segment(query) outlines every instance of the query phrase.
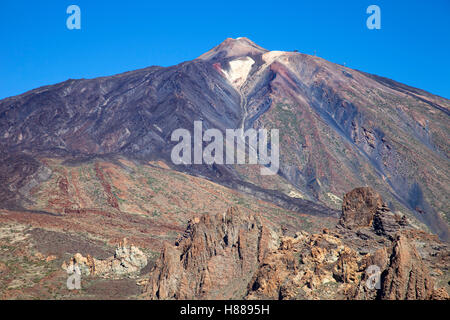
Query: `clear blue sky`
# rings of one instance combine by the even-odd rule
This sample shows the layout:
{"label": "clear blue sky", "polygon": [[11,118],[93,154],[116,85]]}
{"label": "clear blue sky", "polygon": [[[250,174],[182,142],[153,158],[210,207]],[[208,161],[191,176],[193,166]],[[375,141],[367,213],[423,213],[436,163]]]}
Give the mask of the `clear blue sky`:
{"label": "clear blue sky", "polygon": [[[153,65],[167,66],[193,59],[229,37],[245,36],[269,50],[297,50],[311,55],[317,50],[317,55],[333,62],[342,63],[346,62],[347,66],[387,77],[450,98],[450,0],[386,0],[322,1],[318,0],[234,1],[188,1],[78,0],[36,1],[14,0],[1,0],[0,9],[0,98],[15,95],[43,85],[56,83],[71,78],[89,78],[114,74]],[[76,3],[81,9],[81,30],[67,30],[66,25],[66,7]],[[366,7],[376,3],[381,9],[381,30],[367,30],[366,25]]]}

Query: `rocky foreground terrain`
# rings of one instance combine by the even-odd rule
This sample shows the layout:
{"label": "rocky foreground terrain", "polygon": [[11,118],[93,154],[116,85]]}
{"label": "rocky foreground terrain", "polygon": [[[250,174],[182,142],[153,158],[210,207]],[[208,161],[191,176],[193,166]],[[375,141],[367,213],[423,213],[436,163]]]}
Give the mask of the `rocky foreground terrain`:
{"label": "rocky foreground terrain", "polygon": [[[291,227],[281,226],[270,221],[271,216],[236,205],[215,214],[194,214],[184,231],[180,228],[171,239],[162,240],[160,249],[150,249],[151,238],[134,238],[136,243],[127,239],[104,241],[100,232],[95,239],[89,234],[68,232],[42,221],[40,226],[26,222],[26,214],[19,219],[8,214],[1,214],[0,245],[0,299],[246,299],[449,299],[450,285],[450,251],[447,243],[443,242],[435,235],[423,231],[408,220],[405,215],[394,213],[387,207],[380,195],[370,188],[355,188],[343,197],[342,211],[339,219],[330,220],[326,227],[311,224],[307,219]],[[73,274],[73,266],[78,266],[81,274],[81,288],[70,291],[66,285],[68,277]],[[135,226],[131,225],[127,230],[131,236]],[[65,225],[70,228],[69,219]]]}
{"label": "rocky foreground terrain", "polygon": [[[97,159],[79,162],[65,162],[60,159],[47,159],[43,160],[52,175],[43,182],[38,183],[39,175],[32,175],[28,183],[35,186],[30,190],[24,189],[18,190],[30,200],[23,209],[0,209],[0,299],[138,299],[143,289],[139,284],[148,280],[148,272],[154,265],[164,245],[168,240],[172,244],[183,233],[189,220],[195,217],[214,215],[218,212],[226,212],[227,208],[236,206],[246,215],[261,213],[266,219],[268,225],[281,227],[290,232],[300,229],[319,232],[324,226],[335,226],[339,212],[322,206],[322,211],[307,206],[300,212],[289,210],[201,178],[172,170],[160,162],[150,162],[144,165],[122,158],[113,162]],[[116,278],[111,272],[97,272],[95,276],[83,270],[91,270],[93,264],[96,270],[105,270],[122,259],[115,259],[116,252],[124,238],[146,255],[147,263],[144,267],[138,262],[139,272],[119,274]],[[89,261],[82,270],[81,290],[69,291],[66,286],[67,275],[66,268],[74,258],[79,262]]]}
{"label": "rocky foreground terrain", "polygon": [[[398,216],[390,211],[376,192],[369,188],[358,188],[345,195],[341,218],[336,226],[318,233],[310,233],[300,230],[292,236],[276,232],[267,225],[261,216],[244,214],[234,207],[215,216],[206,216],[190,222],[185,232],[175,243],[166,246],[157,262],[144,291],[144,296],[151,299],[368,299],[421,299],[448,299],[450,256],[448,245],[443,243],[435,236],[410,226],[405,216]],[[380,276],[379,283],[373,279],[370,269],[377,268]]]}

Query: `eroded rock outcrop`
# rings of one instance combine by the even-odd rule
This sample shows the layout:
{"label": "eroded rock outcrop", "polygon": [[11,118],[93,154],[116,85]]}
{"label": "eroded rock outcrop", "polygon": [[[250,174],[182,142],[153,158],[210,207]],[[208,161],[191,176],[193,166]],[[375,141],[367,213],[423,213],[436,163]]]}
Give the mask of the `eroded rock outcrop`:
{"label": "eroded rock outcrop", "polygon": [[369,188],[358,188],[344,196],[343,217],[335,228],[325,229],[320,233],[297,232],[294,237],[277,235],[257,216],[246,216],[233,207],[225,213],[191,220],[185,232],[174,244],[166,246],[152,273],[145,291],[147,297],[153,299],[317,299],[356,299],[363,300],[386,299],[448,299],[448,281],[446,277],[450,268],[450,257],[448,245],[439,241],[437,237],[409,226],[405,218],[391,212],[376,192]]}
{"label": "eroded rock outcrop", "polygon": [[300,232],[294,237],[283,237],[279,249],[270,253],[266,258],[253,279],[249,287],[249,292],[245,299],[335,299],[339,297],[343,298],[347,287],[357,282],[360,274],[360,258],[356,251],[344,246],[340,239],[328,234],[309,234],[305,232]]}
{"label": "eroded rock outcrop", "polygon": [[378,207],[374,216],[373,221],[373,228],[377,234],[387,236],[393,239],[395,234],[400,230],[408,226],[408,222],[405,215],[401,216],[392,212],[383,202],[382,206]]}
{"label": "eroded rock outcrop", "polygon": [[74,265],[77,265],[82,275],[87,276],[98,276],[108,278],[113,278],[137,274],[141,269],[147,265],[147,257],[140,249],[133,245],[129,244],[125,237],[118,245],[113,256],[104,260],[98,260],[89,255],[85,257],[79,253],[76,253],[72,259],[68,263],[64,262],[62,266],[63,270],[74,270]]}
{"label": "eroded rock outcrop", "polygon": [[229,299],[242,297],[246,293],[247,285],[263,259],[270,248],[276,248],[276,235],[262,222],[262,218],[257,215],[247,215],[232,207],[225,213],[212,216],[204,216],[199,219],[191,220],[184,235],[178,239],[174,245],[166,245],[152,273],[151,278],[145,290],[145,295],[151,299]]}
{"label": "eroded rock outcrop", "polygon": [[359,227],[366,227],[371,225],[375,214],[378,208],[382,206],[383,202],[381,196],[369,187],[359,187],[361,188],[356,188],[344,195],[342,206],[342,214],[339,223],[343,226],[349,229],[355,229]]}
{"label": "eroded rock outcrop", "polygon": [[364,233],[364,228],[373,228],[376,234],[386,236],[393,240],[394,235],[400,230],[408,226],[408,222],[406,217],[392,212],[384,202],[379,194],[370,187],[359,187],[361,188],[356,188],[344,195],[342,207],[342,214],[339,221],[339,225],[348,229],[355,230],[359,230],[359,234]]}
{"label": "eroded rock outcrop", "polygon": [[414,245],[410,243],[408,239],[403,235],[399,235],[393,246],[393,252],[390,260],[390,264],[386,271],[383,279],[380,297],[381,299],[398,300],[427,300],[433,298],[434,284],[429,274],[429,271],[423,262]]}
{"label": "eroded rock outcrop", "polygon": [[[245,299],[347,299],[370,300],[378,299],[389,300],[412,300],[449,299],[448,293],[445,288],[439,288],[429,269],[415,247],[413,240],[402,234],[398,235],[391,247],[383,247],[369,254],[362,255],[356,250],[347,245],[335,235],[325,234],[309,234],[302,232],[293,237],[282,237],[279,249],[268,254],[249,286],[249,291]],[[378,272],[379,277],[371,280],[370,268]],[[449,264],[440,267],[448,270]],[[425,241],[422,236],[418,242]]]}

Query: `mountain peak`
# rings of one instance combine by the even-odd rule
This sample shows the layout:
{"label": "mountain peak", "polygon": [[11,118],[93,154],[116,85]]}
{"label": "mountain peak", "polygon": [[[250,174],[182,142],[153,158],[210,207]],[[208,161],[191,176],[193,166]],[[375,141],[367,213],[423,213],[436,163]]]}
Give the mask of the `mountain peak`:
{"label": "mountain peak", "polygon": [[259,55],[269,51],[259,46],[249,39],[245,37],[239,37],[235,39],[231,38],[225,39],[222,43],[205,53],[201,55],[198,59],[205,60],[213,60],[222,58],[237,57],[250,56]]}

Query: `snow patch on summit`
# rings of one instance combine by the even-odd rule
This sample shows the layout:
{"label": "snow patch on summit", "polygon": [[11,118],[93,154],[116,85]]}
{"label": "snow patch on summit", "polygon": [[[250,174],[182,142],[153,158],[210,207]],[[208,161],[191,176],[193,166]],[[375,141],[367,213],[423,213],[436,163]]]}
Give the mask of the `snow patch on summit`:
{"label": "snow patch on summit", "polygon": [[287,62],[288,56],[289,58],[289,54],[288,52],[280,51],[271,51],[264,53],[262,56],[263,62],[264,60],[265,64],[269,65],[275,60],[277,60],[281,62]]}
{"label": "snow patch on summit", "polygon": [[222,70],[225,75],[227,79],[234,87],[239,89],[246,80],[250,72],[252,67],[255,62],[252,58],[248,57],[244,57],[242,58],[236,59],[229,62],[229,70]]}

